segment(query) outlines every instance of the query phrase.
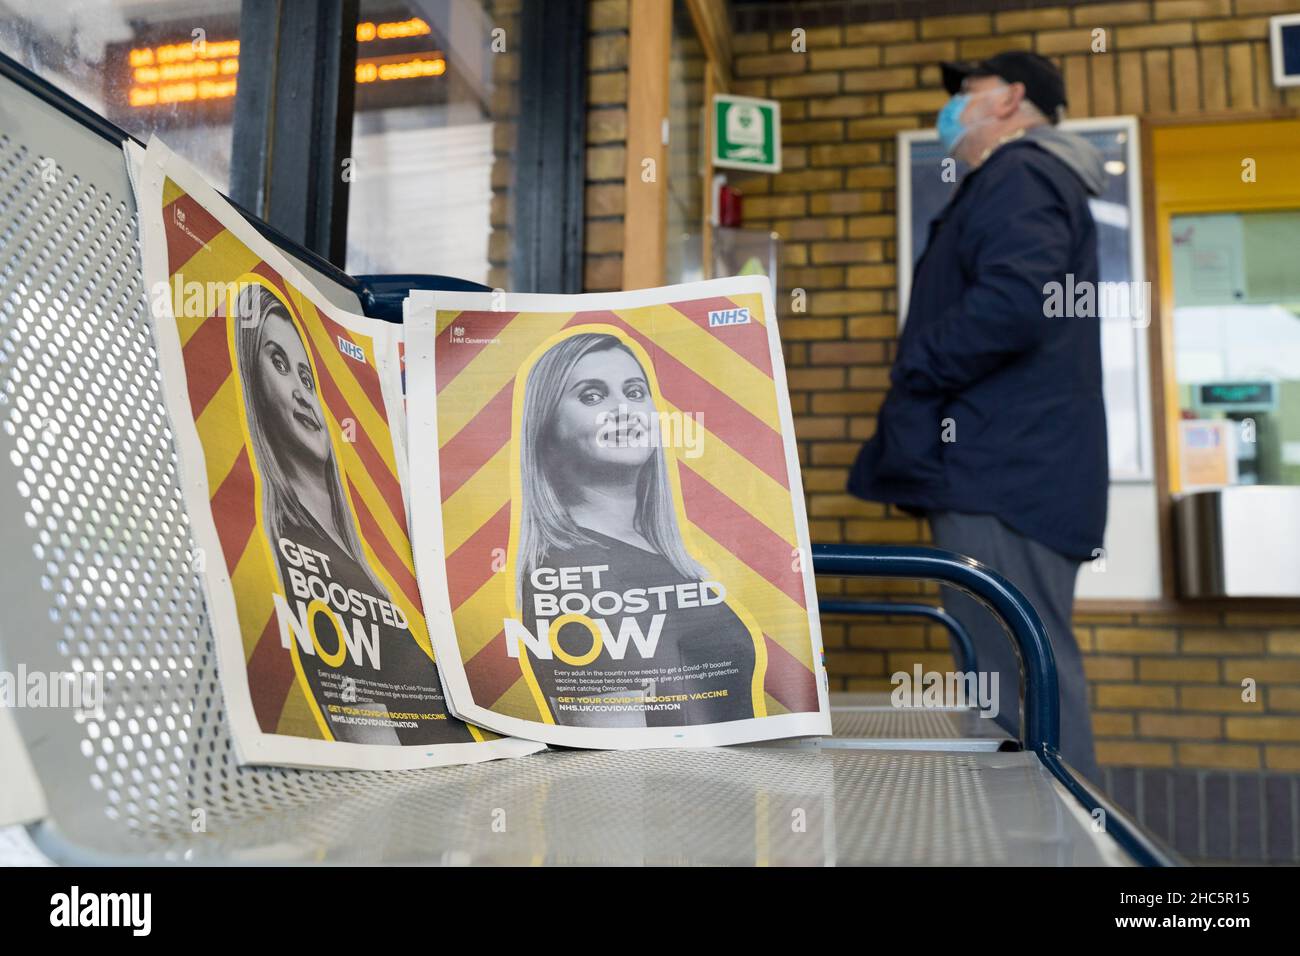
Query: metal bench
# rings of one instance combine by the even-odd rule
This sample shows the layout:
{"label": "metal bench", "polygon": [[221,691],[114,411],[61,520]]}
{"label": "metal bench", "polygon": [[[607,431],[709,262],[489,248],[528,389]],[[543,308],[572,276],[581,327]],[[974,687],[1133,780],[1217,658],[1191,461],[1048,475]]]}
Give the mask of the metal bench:
{"label": "metal bench", "polygon": [[[1162,864],[1170,858],[1066,768],[1056,751],[1059,717],[1050,643],[1035,612],[1006,581],[968,559],[928,549],[816,547],[813,561],[819,575],[942,580],[973,592],[1007,623],[1025,666],[1023,739],[1006,752],[1004,739],[945,750],[966,731],[954,725],[949,736],[867,728],[861,701],[837,712],[837,738],[682,752],[550,752],[518,760],[413,772],[315,772],[235,765],[200,581],[186,559],[191,547],[141,278],[133,201],[119,147],[126,135],[8,59],[0,57],[0,538],[7,552],[0,623],[0,669],[99,672],[106,692],[103,719],[52,708],[15,709],[12,714],[47,808],[27,829],[44,854],[59,862],[265,862],[979,864]],[[394,277],[357,281],[260,226],[319,276],[342,306],[382,316],[416,280]],[[17,754],[0,754],[5,767],[17,766]]]}

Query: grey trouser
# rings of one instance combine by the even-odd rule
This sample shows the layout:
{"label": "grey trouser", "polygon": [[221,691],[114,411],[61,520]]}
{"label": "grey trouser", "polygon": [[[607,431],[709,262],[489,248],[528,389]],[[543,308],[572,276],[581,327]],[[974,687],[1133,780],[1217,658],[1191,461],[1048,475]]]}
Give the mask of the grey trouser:
{"label": "grey trouser", "polygon": [[[1008,527],[994,516],[938,511],[928,516],[935,546],[972,557],[1005,577],[1030,600],[1045,624],[1053,649],[1058,677],[1061,714],[1061,754],[1071,767],[1099,786],[1101,780],[1095,755],[1088,701],[1088,690],[1081,655],[1071,624],[1075,583],[1081,562],[1064,556]],[[1013,734],[1019,732],[1019,705],[1020,667],[1017,653],[998,619],[976,600],[958,589],[943,586],[943,607],[967,629],[975,646],[980,672],[998,672],[999,706],[998,722]]]}

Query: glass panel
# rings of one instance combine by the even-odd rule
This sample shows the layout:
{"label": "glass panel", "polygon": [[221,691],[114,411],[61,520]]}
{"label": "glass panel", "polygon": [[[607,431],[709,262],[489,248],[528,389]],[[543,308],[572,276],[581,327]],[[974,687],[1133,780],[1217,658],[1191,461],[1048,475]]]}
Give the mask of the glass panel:
{"label": "glass panel", "polygon": [[195,164],[220,190],[228,187],[231,146],[231,121],[238,64],[239,0],[207,0],[199,11],[187,0],[144,2],[137,0],[47,0],[20,4],[17,12],[7,10],[0,22],[0,50],[143,141],[156,131],[172,148]]}
{"label": "glass panel", "polygon": [[1300,272],[1295,265],[1295,250],[1300,247],[1300,210],[1173,216],[1172,223],[1174,345],[1180,419],[1180,453],[1184,472],[1182,490],[1233,484],[1300,484]]}
{"label": "glass panel", "polygon": [[685,4],[679,0],[675,3],[669,69],[669,110],[667,244],[665,268],[667,282],[679,282],[702,277],[699,234],[702,228],[705,211],[703,181],[704,145],[702,141],[705,75],[708,65],[707,57]]}
{"label": "glass panel", "polygon": [[[1104,395],[1107,414],[1109,468],[1112,481],[1148,481],[1152,473],[1146,399],[1146,367],[1142,341],[1151,320],[1149,293],[1133,263],[1134,220],[1137,214],[1137,185],[1131,165],[1133,154],[1129,131],[1122,119],[1111,125],[1105,121],[1065,122],[1060,127],[1083,138],[1100,152],[1107,175],[1102,193],[1088,200],[1098,231],[1099,279],[1103,288],[1128,291],[1124,296],[1101,295],[1097,304],[1100,313]],[[909,152],[910,247],[900,250],[899,257],[907,256],[912,268],[899,273],[910,278],[928,242],[930,224],[952,197],[968,167],[957,162],[953,176],[945,176],[945,154],[936,137],[912,139]],[[905,283],[900,288],[900,313],[904,318],[910,291]]]}
{"label": "glass panel", "polygon": [[[348,233],[347,269],[354,274],[408,272],[442,274],[508,289],[511,213],[510,199],[518,69],[517,4],[460,0],[426,0],[398,5],[389,0],[363,0],[358,48],[358,79]],[[493,30],[504,30],[496,36],[506,49],[495,53]]]}
{"label": "glass panel", "polygon": [[[714,227],[711,232],[711,249],[709,277],[722,277],[743,275],[766,275],[772,282],[774,297],[779,286],[778,266],[781,256],[781,238],[778,233],[764,229]],[[667,259],[678,271],[669,273],[667,281],[671,283],[697,281],[706,278],[703,267],[703,237],[700,231],[682,233],[676,236],[669,234]]]}

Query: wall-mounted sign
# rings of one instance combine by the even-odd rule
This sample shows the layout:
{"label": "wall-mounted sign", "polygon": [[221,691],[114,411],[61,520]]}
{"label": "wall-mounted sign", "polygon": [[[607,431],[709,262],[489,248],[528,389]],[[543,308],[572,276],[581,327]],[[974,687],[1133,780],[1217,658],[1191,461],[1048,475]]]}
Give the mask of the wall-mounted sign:
{"label": "wall-mounted sign", "polygon": [[713,123],[712,166],[772,173],[781,172],[781,146],[780,107],[778,101],[716,93],[713,99]]}

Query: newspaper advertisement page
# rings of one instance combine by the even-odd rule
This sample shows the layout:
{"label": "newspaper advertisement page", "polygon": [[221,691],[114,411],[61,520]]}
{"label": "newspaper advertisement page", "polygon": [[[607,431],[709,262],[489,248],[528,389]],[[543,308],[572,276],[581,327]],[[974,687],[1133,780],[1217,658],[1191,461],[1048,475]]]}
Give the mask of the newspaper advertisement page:
{"label": "newspaper advertisement page", "polygon": [[166,399],[178,447],[182,485],[195,546],[191,558],[204,583],[222,685],[240,762],[335,768],[403,769],[478,761],[536,751],[537,743],[503,738],[457,719],[445,702],[417,586],[394,437],[402,400],[386,401],[385,370],[398,327],[340,310],[193,170],[156,140],[132,161],[142,231],[142,251]]}
{"label": "newspaper advertisement page", "polygon": [[416,563],[449,703],[458,716],[494,730],[558,745],[604,749],[707,746],[831,732],[805,511],[786,383],[767,279],[744,277],[624,293],[566,296],[493,293],[417,293],[407,300],[405,338],[410,494]]}

